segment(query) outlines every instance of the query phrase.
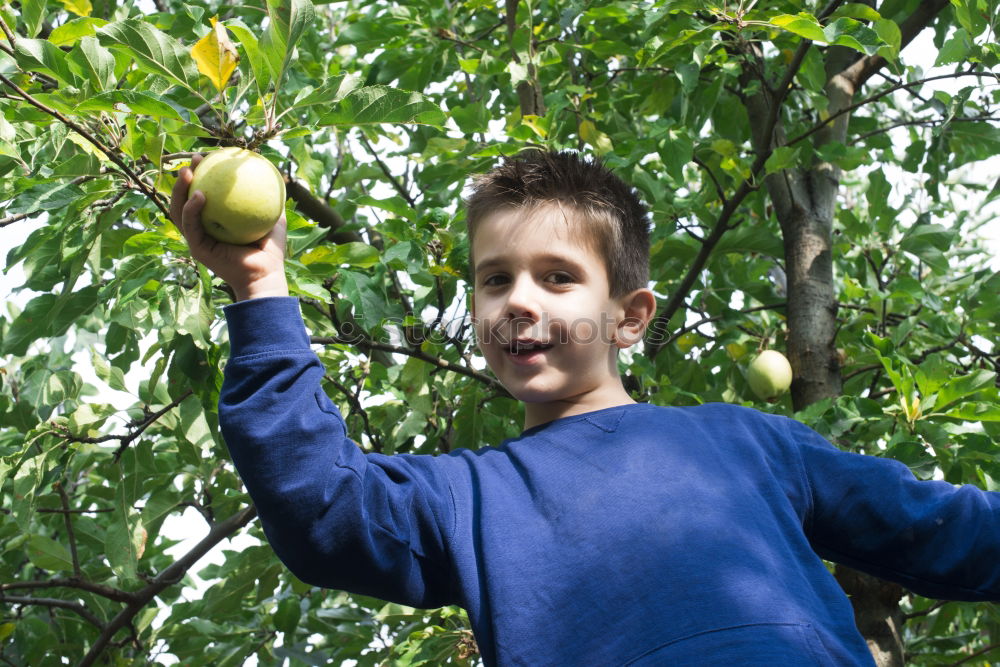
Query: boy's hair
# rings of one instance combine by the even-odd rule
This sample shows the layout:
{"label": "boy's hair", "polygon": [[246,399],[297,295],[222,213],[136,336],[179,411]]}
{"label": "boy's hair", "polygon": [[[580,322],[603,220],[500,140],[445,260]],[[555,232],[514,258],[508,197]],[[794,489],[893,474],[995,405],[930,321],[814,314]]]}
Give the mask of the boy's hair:
{"label": "boy's hair", "polygon": [[535,149],[505,160],[486,174],[475,177],[471,196],[466,200],[468,232],[470,247],[478,224],[490,215],[505,210],[522,209],[528,212],[542,205],[551,204],[568,208],[577,214],[576,218],[583,222],[583,232],[605,263],[612,297],[616,298],[648,285],[649,227],[647,212],[634,189],[622,181],[597,158],[586,159],[574,152],[543,151]]}

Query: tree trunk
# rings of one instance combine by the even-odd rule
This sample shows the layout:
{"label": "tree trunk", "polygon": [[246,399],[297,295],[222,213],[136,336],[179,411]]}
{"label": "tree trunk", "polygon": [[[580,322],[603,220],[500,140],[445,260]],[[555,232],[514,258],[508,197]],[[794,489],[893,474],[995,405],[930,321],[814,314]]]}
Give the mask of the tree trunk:
{"label": "tree trunk", "polygon": [[839,584],[849,595],[854,609],[856,626],[865,638],[870,651],[878,667],[904,667],[903,643],[901,635],[904,619],[899,603],[905,591],[900,585],[875,578],[838,564],[835,569],[835,576]]}
{"label": "tree trunk", "polygon": [[797,208],[782,220],[788,295],[787,307],[788,325],[787,351],[793,371],[792,397],[794,410],[800,410],[817,401],[839,395],[841,388],[840,366],[835,347],[837,305],[833,283],[832,240],[832,219],[823,219],[814,212]]}

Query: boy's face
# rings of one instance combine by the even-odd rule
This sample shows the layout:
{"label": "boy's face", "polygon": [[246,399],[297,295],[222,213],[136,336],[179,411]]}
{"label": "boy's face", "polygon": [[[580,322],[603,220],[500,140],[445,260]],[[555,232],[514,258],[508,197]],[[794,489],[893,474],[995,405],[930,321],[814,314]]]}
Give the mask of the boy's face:
{"label": "boy's face", "polygon": [[[584,241],[573,211],[550,205],[531,211],[503,211],[480,222],[473,239],[474,276],[473,317],[479,348],[494,373],[515,398],[526,402],[529,413],[540,403],[553,407],[552,414],[573,414],[619,404],[623,391],[617,369],[617,348],[628,346],[632,341],[621,344],[618,327],[625,315],[624,300],[612,299],[604,259]],[[619,402],[607,402],[616,395]]]}

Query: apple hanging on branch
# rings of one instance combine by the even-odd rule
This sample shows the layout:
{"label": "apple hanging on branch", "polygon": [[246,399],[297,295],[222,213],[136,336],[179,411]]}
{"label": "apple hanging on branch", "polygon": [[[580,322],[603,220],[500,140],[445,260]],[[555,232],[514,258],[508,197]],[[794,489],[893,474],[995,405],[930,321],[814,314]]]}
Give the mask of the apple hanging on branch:
{"label": "apple hanging on branch", "polygon": [[793,372],[789,362],[783,354],[775,350],[765,350],[754,359],[749,366],[746,377],[748,384],[755,395],[762,400],[773,402],[788,390],[793,378]]}

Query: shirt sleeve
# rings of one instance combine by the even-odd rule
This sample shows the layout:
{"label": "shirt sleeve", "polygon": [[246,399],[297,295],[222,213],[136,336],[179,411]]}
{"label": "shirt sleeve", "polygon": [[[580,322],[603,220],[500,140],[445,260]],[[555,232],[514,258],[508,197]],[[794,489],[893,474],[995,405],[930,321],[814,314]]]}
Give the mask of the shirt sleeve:
{"label": "shirt sleeve", "polygon": [[907,466],[897,460],[841,451],[807,427],[790,419],[791,445],[796,448],[811,504],[805,522],[806,534],[819,556],[897,583],[919,594],[933,598],[971,601],[1000,600],[1000,493],[984,491],[968,484],[957,486],[944,481],[916,479]]}
{"label": "shirt sleeve", "polygon": [[343,418],[320,386],[325,369],[312,348],[295,297],[270,297],[241,302],[225,308],[231,347],[219,401],[219,424],[235,465],[257,507],[262,526],[276,554],[294,574],[307,583],[364,594],[417,607],[436,607],[454,602],[448,545],[455,514],[448,478],[432,456],[366,454],[347,437]]}

